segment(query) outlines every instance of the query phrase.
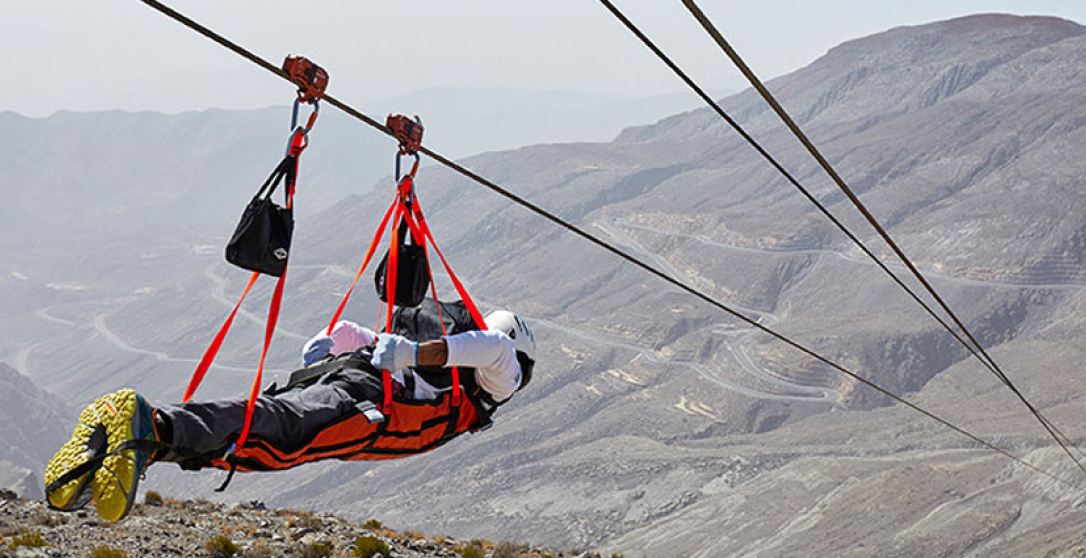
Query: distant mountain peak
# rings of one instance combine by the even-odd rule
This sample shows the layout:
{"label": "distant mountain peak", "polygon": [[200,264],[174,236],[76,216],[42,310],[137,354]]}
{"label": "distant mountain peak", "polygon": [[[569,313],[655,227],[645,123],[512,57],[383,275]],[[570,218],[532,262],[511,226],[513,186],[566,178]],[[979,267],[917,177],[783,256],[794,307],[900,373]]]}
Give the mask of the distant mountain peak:
{"label": "distant mountain peak", "polygon": [[[779,99],[787,99],[786,108],[802,126],[821,118],[838,122],[860,119],[870,123],[870,119],[920,109],[953,97],[969,88],[1003,66],[1031,52],[1086,35],[1086,26],[1056,17],[1001,14],[978,14],[925,24],[899,27],[841,43],[802,69],[769,81],[768,87]],[[675,140],[715,134],[724,126],[708,108],[668,118],[649,126],[628,128],[620,137],[620,141]],[[762,127],[775,129],[780,123],[756,93],[749,89],[723,101],[723,108],[752,131]]]}
{"label": "distant mountain peak", "polygon": [[1086,27],[1072,21],[1052,16],[1028,16],[1000,13],[987,13],[964,16],[934,23],[928,25],[942,26],[956,32],[988,31],[999,28],[1009,28],[1032,27],[1051,31],[1068,33],[1069,36],[1086,32]]}
{"label": "distant mountain peak", "polygon": [[903,37],[933,39],[928,46],[943,46],[949,43],[968,43],[976,45],[988,44],[997,45],[1008,35],[1032,38],[1032,46],[1039,46],[1086,33],[1086,27],[1072,21],[1050,16],[1028,16],[994,13],[972,15],[917,25],[900,26],[882,32],[848,41],[830,49],[829,53],[859,49],[869,50],[883,43],[900,41]]}

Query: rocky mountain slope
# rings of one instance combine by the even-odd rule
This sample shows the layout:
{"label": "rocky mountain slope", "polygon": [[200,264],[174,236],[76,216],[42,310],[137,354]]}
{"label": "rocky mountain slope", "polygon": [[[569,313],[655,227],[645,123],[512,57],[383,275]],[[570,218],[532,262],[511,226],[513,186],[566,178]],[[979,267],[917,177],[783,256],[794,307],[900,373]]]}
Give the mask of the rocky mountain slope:
{"label": "rocky mountain slope", "polygon": [[[1012,556],[1076,551],[1083,502],[1075,468],[1014,399],[710,112],[699,110],[626,131],[614,142],[538,146],[470,158],[470,168],[592,231],[923,406],[1072,482],[1065,486],[1031,473],[748,329],[455,175],[435,168],[420,170],[417,185],[428,220],[459,273],[486,308],[506,306],[533,319],[542,354],[533,387],[501,410],[496,427],[420,457],[375,465],[323,463],[277,474],[239,476],[224,497],[335,512],[423,531],[665,556],[942,555]],[[806,67],[769,85],[1036,406],[1077,441],[1083,432],[1083,357],[1086,202],[1080,194],[1085,161],[1076,155],[1086,117],[1080,90],[1086,28],[1058,19],[987,15],[894,30],[841,45]],[[222,238],[204,236],[155,240],[87,236],[70,240],[72,259],[64,268],[46,256],[56,245],[0,263],[5,335],[0,344],[34,380],[77,406],[103,391],[130,384],[158,401],[177,399],[194,363],[240,289],[245,275],[218,262]],[[299,344],[329,318],[389,197],[387,190],[345,199],[335,210],[299,223],[281,330],[270,361],[279,372],[296,365]],[[874,236],[758,100],[748,92],[724,100],[725,106],[866,241]],[[258,352],[266,284],[236,326],[202,396],[245,393]],[[171,495],[210,496],[220,473],[183,473],[156,466],[147,483]],[[377,312],[367,288],[359,290],[347,313],[367,324]],[[83,244],[108,246],[109,258],[77,257]]]}
{"label": "rocky mountain slope", "polygon": [[63,513],[47,509],[42,503],[15,498],[10,492],[0,495],[0,556],[48,556],[52,558],[106,556],[114,558],[144,556],[206,556],[258,558],[301,557],[309,558],[374,556],[410,558],[452,558],[462,556],[485,558],[599,558],[599,553],[549,551],[510,542],[495,543],[482,540],[461,541],[445,536],[426,537],[418,531],[397,532],[383,527],[379,521],[352,522],[331,514],[288,509],[268,509],[258,500],[227,506],[205,501],[180,501],[153,494],[135,507],[129,519],[120,524],[99,521],[92,510]]}
{"label": "rocky mountain slope", "polygon": [[8,488],[28,497],[42,497],[41,478],[42,464],[52,456],[58,446],[66,440],[75,424],[69,424],[70,412],[56,397],[38,387],[28,378],[0,361],[0,422],[3,426],[3,435],[0,440],[0,488]]}

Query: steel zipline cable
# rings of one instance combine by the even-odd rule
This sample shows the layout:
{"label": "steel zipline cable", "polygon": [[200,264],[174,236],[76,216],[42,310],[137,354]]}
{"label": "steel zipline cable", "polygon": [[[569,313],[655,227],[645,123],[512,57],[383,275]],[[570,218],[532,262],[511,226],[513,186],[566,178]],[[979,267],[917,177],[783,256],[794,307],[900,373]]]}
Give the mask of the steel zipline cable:
{"label": "steel zipline cable", "polygon": [[[634,34],[723,119],[776,170],[840,230],[937,322],[967,349],[979,357],[973,347],[964,339],[906,284],[877,256],[835,216],[775,158],[694,81],[661,50],[634,24],[608,0],[600,1]],[[982,362],[990,367],[982,358]]]}
{"label": "steel zipline cable", "polygon": [[[917,405],[840,365],[747,316],[712,297],[670,276],[594,235],[515,194],[422,145],[419,151],[454,171],[470,179],[629,263],[634,265],[689,294],[828,366],[952,430],[980,445],[1006,457],[1020,465],[1068,486],[1076,486],[1071,482],[1001,448],[940,416]],[[248,60],[290,82],[286,73],[253,53],[156,0],[139,0],[145,4]],[[326,93],[322,100],[391,137],[394,137],[390,129],[375,120]]]}
{"label": "steel zipline cable", "polygon": [[[599,0],[613,15],[727,123],[772,166],[857,246],[900,287],[955,339],[1017,396],[1053,439],[1067,454],[1085,475],[1086,467],[1070,450],[1068,444],[1074,445],[1067,436],[1058,429],[1032,405],[1002,371],[948,306],[857,198],[832,169],[828,170],[844,188],[848,197],[855,203],[907,266],[969,339],[972,343],[963,338],[904,282],[852,232],[838,219],[776,159],[649,38],[620,10],[609,0]],[[820,162],[825,159],[818,155]]]}
{"label": "steel zipline cable", "polygon": [[[954,312],[895,241],[838,173],[737,52],[727,41],[694,0],[681,0],[685,7],[736,66],[834,182],[909,270],[973,344],[979,352],[970,351],[1012,391],[1058,442],[1060,437],[1074,448],[1073,442],[1033,405],[1025,397]],[[1086,470],[1080,460],[1070,452],[1065,444],[1059,444],[1086,474]]]}

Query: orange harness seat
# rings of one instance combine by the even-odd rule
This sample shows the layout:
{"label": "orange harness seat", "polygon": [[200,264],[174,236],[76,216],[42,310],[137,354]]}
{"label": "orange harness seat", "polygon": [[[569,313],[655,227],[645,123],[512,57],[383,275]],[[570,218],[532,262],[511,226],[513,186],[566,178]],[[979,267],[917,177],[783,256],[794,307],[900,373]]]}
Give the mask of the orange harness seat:
{"label": "orange harness seat", "polygon": [[[371,349],[368,347],[295,372],[284,388],[272,386],[266,393],[271,395],[313,382],[319,378],[343,369],[363,372],[375,391],[368,396],[376,401],[362,400],[345,416],[322,427],[315,436],[298,447],[277,447],[253,431],[241,446],[210,460],[211,466],[234,471],[266,471],[287,469],[309,462],[327,459],[366,461],[394,459],[430,451],[465,433],[486,429],[492,424],[491,415],[501,404],[496,402],[476,383],[474,369],[464,367],[456,377],[462,396],[457,405],[449,368],[415,367],[404,372],[405,389],[394,389],[387,373],[370,365]],[[414,339],[439,339],[443,331],[439,321],[448,321],[443,330],[455,333],[476,329],[471,313],[461,301],[440,304],[440,315],[426,304],[418,308],[398,308],[394,314],[395,331]],[[441,391],[436,399],[414,399],[409,396],[417,376]]]}
{"label": "orange harness seat", "polygon": [[388,460],[428,452],[477,427],[479,417],[473,404],[451,405],[451,393],[443,393],[437,400],[412,400],[397,395],[393,397],[391,411],[382,422],[372,422],[361,412],[355,412],[323,429],[304,447],[288,452],[272,446],[253,434],[243,447],[235,449],[228,459],[216,459],[212,463],[215,467],[240,471],[266,471],[287,469],[316,460],[331,459],[358,461]]}

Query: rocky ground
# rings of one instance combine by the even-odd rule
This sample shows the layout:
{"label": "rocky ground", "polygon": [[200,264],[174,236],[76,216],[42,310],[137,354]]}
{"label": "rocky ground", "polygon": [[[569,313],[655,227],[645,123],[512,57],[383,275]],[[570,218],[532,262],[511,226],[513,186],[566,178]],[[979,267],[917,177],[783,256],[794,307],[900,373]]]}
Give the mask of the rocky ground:
{"label": "rocky ground", "polygon": [[119,522],[109,522],[99,519],[92,508],[71,512],[59,512],[48,508],[42,501],[22,499],[5,490],[0,496],[0,557],[65,557],[112,558],[168,556],[190,556],[258,558],[290,557],[311,558],[333,557],[440,558],[599,558],[599,554],[536,549],[510,542],[496,543],[481,540],[463,541],[441,536],[427,537],[417,531],[398,532],[385,528],[375,519],[362,524],[350,522],[331,514],[282,509],[269,509],[257,501],[241,504],[225,505],[204,501],[183,501],[160,497],[154,492],[134,509],[129,517]]}

